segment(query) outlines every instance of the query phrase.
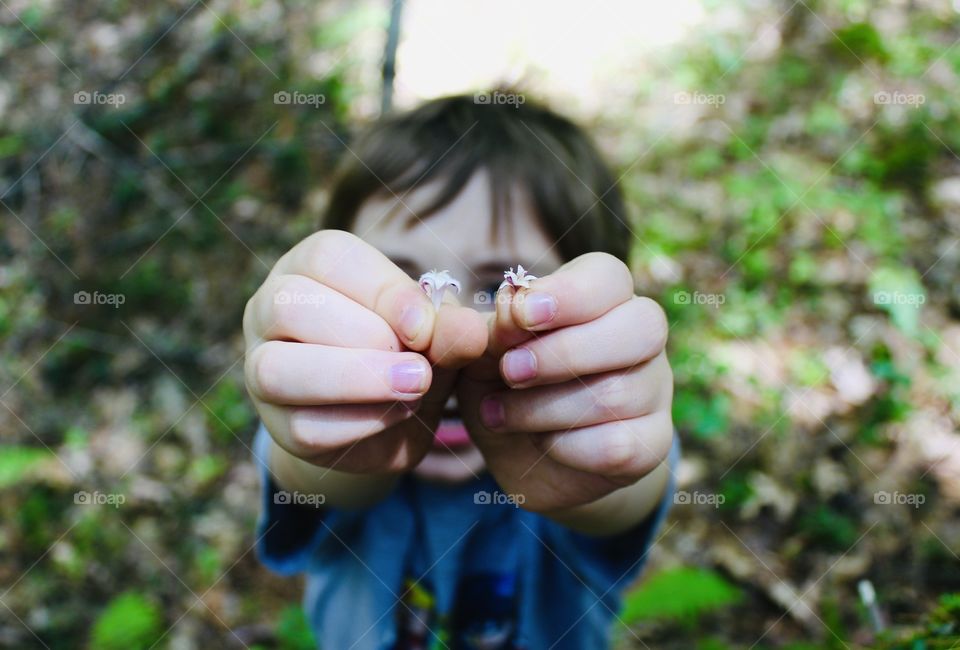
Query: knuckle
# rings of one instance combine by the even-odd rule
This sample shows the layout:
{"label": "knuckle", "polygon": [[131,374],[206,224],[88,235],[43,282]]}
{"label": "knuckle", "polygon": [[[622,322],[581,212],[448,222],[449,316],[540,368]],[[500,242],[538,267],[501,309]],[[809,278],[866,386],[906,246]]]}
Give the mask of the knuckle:
{"label": "knuckle", "polygon": [[627,381],[626,376],[621,373],[617,373],[604,376],[595,383],[593,390],[595,395],[597,408],[601,411],[600,415],[613,415],[619,418],[632,416],[639,402],[638,393],[632,382]]}
{"label": "knuckle", "polygon": [[634,280],[632,272],[624,262],[610,255],[612,267],[611,271],[614,277],[618,277],[620,282],[622,282],[624,287],[632,294],[634,286]]}
{"label": "knuckle", "polygon": [[356,237],[348,232],[340,230],[331,229],[327,229],[317,232],[310,236],[310,244],[308,247],[309,251],[314,254],[321,254],[334,252],[339,250],[349,243]]}
{"label": "knuckle", "polygon": [[617,476],[630,474],[634,472],[640,458],[637,436],[626,426],[621,424],[614,427],[604,440],[599,452],[599,470],[605,473]]}
{"label": "knuckle", "polygon": [[620,259],[608,253],[602,252],[597,252],[590,254],[596,256],[596,258],[602,266],[603,277],[616,283],[616,285],[622,288],[627,289],[632,293],[634,284],[633,276],[628,266]]}
{"label": "knuckle", "polygon": [[584,349],[582,337],[576,336],[567,336],[565,332],[559,331],[557,336],[550,336],[539,341],[535,340],[525,346],[534,357],[538,373],[542,372],[546,374],[577,375],[575,364],[583,357],[582,353]]}
{"label": "knuckle", "polygon": [[249,298],[245,304],[242,320],[242,327],[245,338],[248,343],[256,336],[254,330],[254,311],[256,307],[254,300],[257,294],[255,294]]}
{"label": "knuckle", "polygon": [[[396,289],[393,285],[382,283],[377,288],[372,300],[373,311],[381,314],[391,312],[394,308],[398,306],[401,300],[396,293]],[[395,311],[399,312],[399,308]]]}
{"label": "knuckle", "polygon": [[356,235],[342,230],[323,230],[314,234],[309,238],[309,242],[304,251],[306,258],[305,262],[316,270],[321,279],[329,269],[342,258],[344,252],[361,241]]}
{"label": "knuckle", "polygon": [[278,329],[282,331],[288,331],[302,319],[303,311],[296,297],[307,292],[308,288],[303,280],[296,276],[287,275],[278,277],[273,283],[270,292],[272,299],[272,321],[270,329]]}
{"label": "knuckle", "polygon": [[249,344],[262,339],[268,334],[270,320],[270,308],[272,300],[270,296],[270,280],[268,279],[256,290],[246,303],[243,316],[243,328]]}
{"label": "knuckle", "polygon": [[303,409],[294,409],[290,415],[289,426],[289,433],[292,443],[301,449],[313,454],[320,453],[328,451],[316,434],[316,427],[312,425],[315,422],[311,418],[305,417]]}
{"label": "knuckle", "polygon": [[275,342],[266,342],[255,348],[248,356],[245,365],[246,377],[248,386],[253,393],[267,401],[272,401],[279,396],[282,383],[282,366],[278,362]]}
{"label": "knuckle", "polygon": [[648,342],[649,356],[653,356],[665,347],[668,339],[669,331],[669,324],[665,312],[657,302],[647,297],[635,297],[634,301],[639,312],[639,321],[646,325],[640,330],[644,332]]}

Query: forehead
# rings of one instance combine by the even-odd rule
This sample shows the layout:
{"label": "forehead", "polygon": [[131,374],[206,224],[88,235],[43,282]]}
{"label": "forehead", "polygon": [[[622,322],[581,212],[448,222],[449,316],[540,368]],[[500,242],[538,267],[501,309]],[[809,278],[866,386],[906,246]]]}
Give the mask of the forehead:
{"label": "forehead", "polygon": [[475,268],[493,260],[512,260],[511,265],[520,263],[544,274],[553,271],[563,263],[556,246],[538,219],[525,192],[518,188],[511,192],[511,200],[494,235],[494,210],[488,177],[485,171],[478,171],[455,198],[445,206],[422,218],[414,218],[440,191],[443,182],[432,182],[399,197],[388,195],[371,199],[362,204],[354,223],[353,232],[390,256],[403,256],[418,261],[422,268]]}

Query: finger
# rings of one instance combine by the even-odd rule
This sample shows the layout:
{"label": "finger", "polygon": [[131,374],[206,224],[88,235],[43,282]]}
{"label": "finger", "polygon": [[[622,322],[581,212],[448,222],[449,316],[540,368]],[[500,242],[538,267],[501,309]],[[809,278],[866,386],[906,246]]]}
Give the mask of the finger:
{"label": "finger", "polygon": [[628,367],[647,361],[663,351],[667,340],[668,323],[663,311],[657,303],[647,298],[635,296],[592,321],[547,332],[508,351],[500,360],[500,371],[506,383],[513,387],[525,387],[566,381],[576,377]]}
{"label": "finger", "polygon": [[486,321],[481,314],[472,309],[454,304],[444,303],[439,310],[435,329],[429,350],[425,354],[432,364],[445,368],[459,368],[479,358],[486,350],[488,333]]}
{"label": "finger", "polygon": [[664,357],[633,368],[594,375],[558,384],[522,389],[510,389],[491,393],[481,401],[479,409],[481,420],[486,428],[492,431],[505,434],[543,432],[587,426],[607,422],[635,418],[669,406],[669,367]]}
{"label": "finger", "polygon": [[460,370],[461,375],[467,378],[473,382],[484,383],[494,383],[498,385],[503,385],[499,367],[499,359],[486,353],[478,359],[468,364]]}
{"label": "finger", "polygon": [[287,340],[354,348],[367,348],[400,351],[401,343],[391,328],[380,316],[351,299],[311,278],[300,275],[276,275],[268,278],[251,299],[246,316],[249,333],[261,340]]}
{"label": "finger", "polygon": [[[469,363],[461,370],[461,374],[474,382],[502,384],[499,368],[499,359],[507,348],[498,340],[501,336],[498,328],[507,327],[521,335],[514,344],[518,344],[528,339],[534,335],[512,325],[512,318],[508,308],[504,310],[499,309],[500,299],[496,298],[494,311],[477,312],[486,324],[487,334],[487,345],[483,355],[477,359]],[[500,296],[504,292],[513,292],[512,287],[506,286],[501,288],[496,296]]]}
{"label": "finger", "polygon": [[409,401],[421,397],[430,385],[432,374],[430,366],[422,355],[411,352],[388,352],[379,350],[357,349],[280,341],[269,341],[257,347],[250,353],[245,368],[248,389],[256,398],[275,404],[298,405],[312,405]]}
{"label": "finger", "polygon": [[458,372],[454,370],[434,367],[432,380],[429,389],[420,400],[417,400],[418,406],[415,413],[415,422],[431,433],[435,432],[439,424],[450,396],[453,392]]}
{"label": "finger", "polygon": [[606,253],[593,252],[582,255],[569,262],[552,274],[533,280],[529,289],[521,289],[511,302],[512,315],[518,326],[529,331],[539,331],[588,322],[630,299],[634,293],[632,274],[623,262]]}
{"label": "finger", "polygon": [[[297,444],[282,430],[286,424],[281,412],[290,410],[290,407],[275,407],[281,414],[278,422],[273,422],[269,406],[264,411],[265,415],[264,422],[277,444],[295,456],[320,467],[351,473],[369,474],[374,473],[395,473],[409,471],[416,466],[430,448],[431,432],[424,427],[413,414],[378,431],[368,434],[362,432],[352,439],[348,435],[341,438],[347,443],[338,446],[324,443],[322,439],[304,441],[308,444]],[[384,421],[389,423],[392,418],[388,416]]]}
{"label": "finger", "polygon": [[419,404],[415,402],[394,402],[363,405],[349,405],[306,407],[287,407],[261,403],[258,410],[264,425],[281,447],[300,458],[309,458],[337,451],[375,435],[396,424],[413,417]]}
{"label": "finger", "polygon": [[666,458],[672,442],[673,430],[669,409],[629,420],[611,422],[547,434],[533,434],[534,444],[552,459],[571,468],[613,478],[639,478],[652,470]]}
{"label": "finger", "polygon": [[355,301],[379,315],[393,330],[406,347],[421,352],[429,347],[434,327],[434,309],[430,300],[413,279],[378,250],[351,233],[338,230],[325,230],[314,234],[299,243],[279,260],[271,274],[298,274],[307,276]]}
{"label": "finger", "polygon": [[511,304],[517,296],[517,289],[505,283],[497,292],[495,296],[495,311],[488,321],[489,332],[488,355],[495,358],[501,357],[507,350],[533,338],[535,335],[519,326],[512,315]]}

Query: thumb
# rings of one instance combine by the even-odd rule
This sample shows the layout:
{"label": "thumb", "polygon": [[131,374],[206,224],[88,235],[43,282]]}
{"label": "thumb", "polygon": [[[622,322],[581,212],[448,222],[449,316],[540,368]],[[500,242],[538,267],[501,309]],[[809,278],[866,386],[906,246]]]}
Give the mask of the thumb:
{"label": "thumb", "polygon": [[535,334],[519,326],[513,317],[512,305],[523,301],[526,293],[508,284],[504,284],[497,292],[495,299],[496,311],[487,323],[489,340],[487,347],[487,354],[498,360],[508,350],[528,340],[535,338]]}
{"label": "thumb", "polygon": [[425,355],[430,363],[440,368],[451,369],[459,368],[481,357],[486,350],[488,341],[488,327],[483,316],[474,309],[462,306],[451,296],[447,296],[437,313],[431,344]]}

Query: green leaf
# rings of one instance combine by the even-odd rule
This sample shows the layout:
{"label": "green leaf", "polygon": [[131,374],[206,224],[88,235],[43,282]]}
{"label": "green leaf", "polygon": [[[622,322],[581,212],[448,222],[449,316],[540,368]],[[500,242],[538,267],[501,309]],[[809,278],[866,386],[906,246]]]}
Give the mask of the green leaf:
{"label": "green leaf", "polygon": [[921,307],[926,301],[926,294],[917,270],[907,267],[883,267],[874,271],[869,281],[870,298],[878,308],[888,313],[894,325],[910,336],[918,335],[919,314]]}
{"label": "green leaf", "polygon": [[148,648],[154,642],[161,632],[161,615],[157,607],[143,596],[134,592],[128,592],[113,599],[102,612],[96,622],[91,633],[90,646],[99,650],[134,650],[138,648]]}
{"label": "green leaf", "polygon": [[228,464],[225,459],[214,455],[204,455],[198,457],[191,462],[187,473],[191,481],[195,483],[198,487],[205,486],[220,477],[228,468]]}
{"label": "green leaf", "polygon": [[206,400],[206,404],[208,408],[208,419],[211,427],[218,435],[221,440],[230,441],[240,432],[247,430],[253,421],[254,413],[250,406],[244,389],[241,384],[231,379],[224,379]]}
{"label": "green leaf", "polygon": [[10,157],[19,154],[23,148],[23,138],[18,135],[10,135],[6,136],[0,137],[0,159]]}
{"label": "green leaf", "polygon": [[0,457],[0,488],[11,487],[19,482],[37,466],[52,458],[52,454],[45,449],[23,446],[6,447]]}
{"label": "green leaf", "polygon": [[808,537],[811,544],[834,550],[841,550],[849,548],[856,540],[858,535],[858,528],[853,516],[836,510],[825,504],[820,504],[799,518],[796,526]]}
{"label": "green leaf", "polygon": [[834,49],[839,53],[848,55],[860,60],[873,58],[882,62],[887,61],[889,54],[880,34],[871,23],[862,22],[852,24],[836,32],[836,39],[839,41]]}
{"label": "green leaf", "polygon": [[713,571],[695,567],[680,567],[663,571],[653,576],[626,597],[621,618],[629,625],[640,620],[694,618],[704,613],[734,604],[742,598],[740,590]]}
{"label": "green leaf", "polygon": [[720,393],[703,398],[689,391],[685,391],[676,395],[674,399],[674,418],[680,427],[688,429],[700,438],[710,438],[725,433],[729,428],[730,399],[727,395]]}
{"label": "green leaf", "polygon": [[298,606],[290,606],[281,612],[277,628],[277,636],[281,650],[314,650],[317,645],[302,609]]}

